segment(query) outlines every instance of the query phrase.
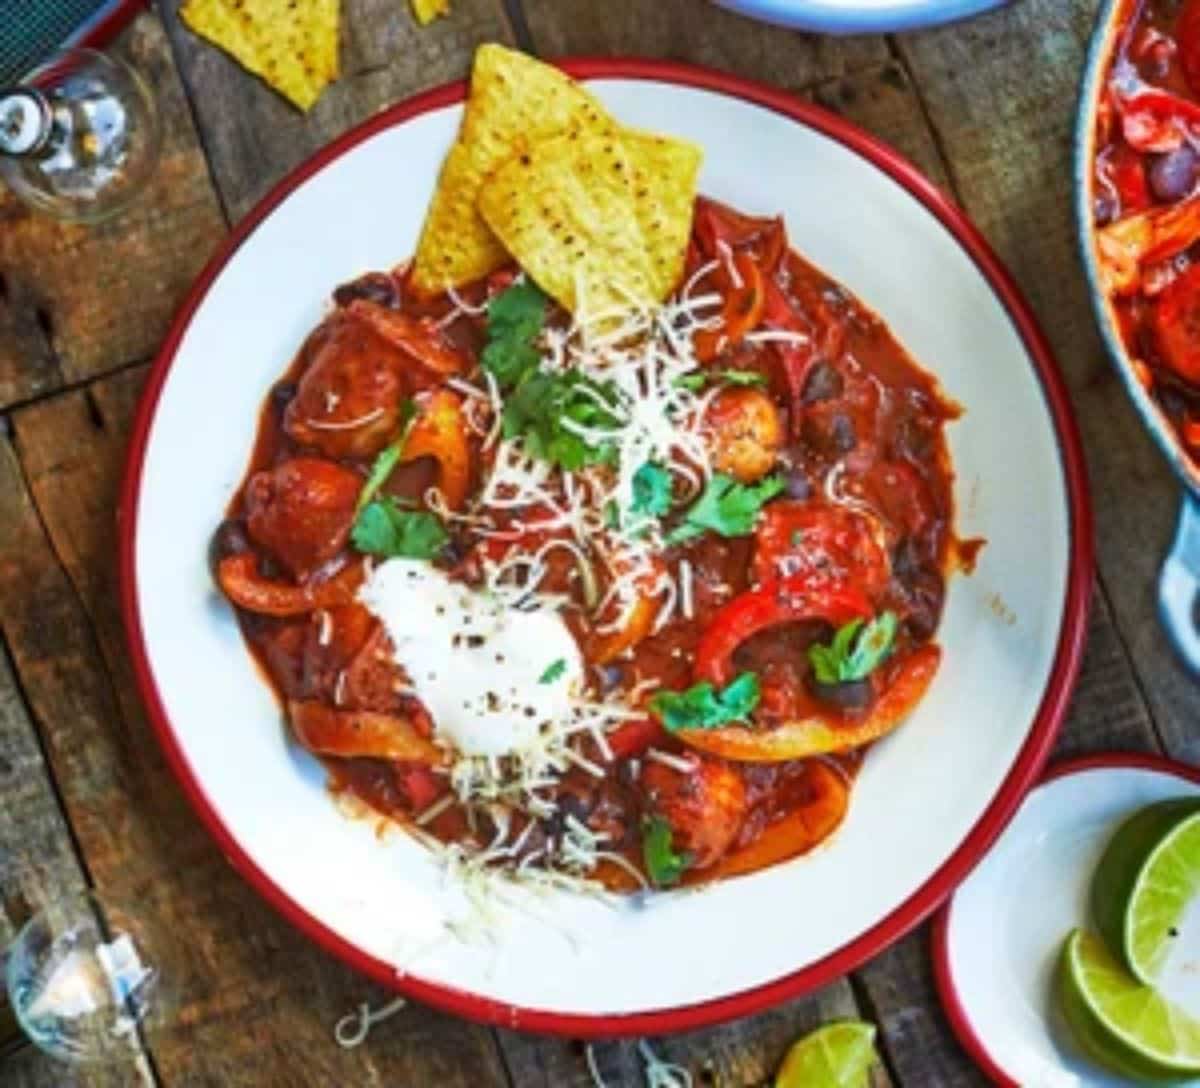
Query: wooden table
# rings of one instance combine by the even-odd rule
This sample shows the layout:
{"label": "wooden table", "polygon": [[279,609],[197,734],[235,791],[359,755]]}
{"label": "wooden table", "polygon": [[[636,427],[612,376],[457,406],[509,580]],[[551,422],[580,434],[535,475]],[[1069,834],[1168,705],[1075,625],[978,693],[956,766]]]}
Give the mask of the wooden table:
{"label": "wooden table", "polygon": [[[169,775],[134,688],[116,605],[114,506],[127,431],[147,366],[184,291],[225,232],[282,174],[351,124],[411,93],[466,73],[475,45],[493,38],[543,54],[634,54],[687,60],[767,81],[846,115],[900,149],[964,205],[1027,292],[1057,353],[1086,439],[1097,518],[1099,574],[1084,672],[1057,755],[1118,747],[1200,758],[1200,688],[1178,666],[1154,617],[1154,583],[1178,506],[1179,488],[1141,428],[1097,340],[1075,251],[1070,206],[1070,144],[1076,89],[1096,0],[1028,0],[968,24],[897,38],[826,39],[758,26],[696,0],[454,0],[453,16],[418,31],[403,0],[343,0],[342,78],[305,117],[178,23],[176,0],[166,0],[129,27],[115,46],[150,76],[166,121],[165,153],[156,180],[135,211],[99,228],[72,227],[41,218],[0,192],[0,905],[0,942],[43,898],[88,883],[137,907],[175,934],[163,964],[181,999],[174,1029],[158,1038],[139,1070],[79,1074],[27,1047],[0,1065],[4,1085],[176,1085],[589,1086],[582,1044],[482,1028],[413,1005],[375,1028],[366,1046],[344,1051],[332,1042],[333,1023],[364,1000],[380,1006],[388,996],[308,942],[267,907],[228,867]],[[658,1052],[693,1069],[697,1085],[764,1085],[791,1039],[828,1018],[856,1014],[879,1023],[885,1063],[877,1083],[919,1087],[985,1083],[950,1034],[933,989],[925,927],[856,973],[813,996],[722,1027],[657,1041]],[[597,1063],[610,1086],[643,1083],[633,1044],[598,1044]]]}

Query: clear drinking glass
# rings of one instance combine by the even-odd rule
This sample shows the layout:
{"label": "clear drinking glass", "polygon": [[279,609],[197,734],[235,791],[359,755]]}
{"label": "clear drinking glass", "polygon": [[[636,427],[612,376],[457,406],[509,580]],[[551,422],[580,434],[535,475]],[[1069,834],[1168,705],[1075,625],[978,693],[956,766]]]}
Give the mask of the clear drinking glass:
{"label": "clear drinking glass", "polygon": [[156,952],[143,925],[126,913],[86,893],[51,902],[30,918],[8,949],[5,976],[9,1005],[17,1024],[30,1041],[56,1058],[76,1063],[129,1062],[138,1057],[144,1033],[162,1024],[165,1016],[165,997]]}
{"label": "clear drinking glass", "polygon": [[62,51],[29,74],[20,86],[0,89],[0,178],[22,199],[35,208],[64,219],[91,222],[102,220],[124,209],[137,196],[155,170],[160,151],[161,127],[153,95],[141,76],[124,62],[93,50],[80,48]]}

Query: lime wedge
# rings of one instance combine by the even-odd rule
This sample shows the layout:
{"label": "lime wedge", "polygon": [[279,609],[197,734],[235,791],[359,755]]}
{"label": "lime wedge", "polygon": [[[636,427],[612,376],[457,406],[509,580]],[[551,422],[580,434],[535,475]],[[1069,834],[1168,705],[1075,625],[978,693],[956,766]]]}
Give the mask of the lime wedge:
{"label": "lime wedge", "polygon": [[1059,995],[1064,1015],[1082,1049],[1099,1064],[1139,1083],[1171,1083],[1200,1074],[1200,1023],[1152,989],[1132,978],[1111,954],[1098,937],[1077,929],[1068,936],[1059,964]]}
{"label": "lime wedge", "polygon": [[826,1025],[794,1043],[788,1052],[776,1076],[774,1088],[866,1088],[869,1082],[870,1068],[878,1060],[873,1044],[877,1028],[870,1024],[854,1021],[840,1021]]}
{"label": "lime wedge", "polygon": [[1120,958],[1138,981],[1153,986],[1160,975],[1172,941],[1188,903],[1200,890],[1200,798],[1183,798],[1156,803],[1142,809],[1123,823],[1107,846],[1092,881],[1091,907],[1100,933],[1112,952]]}

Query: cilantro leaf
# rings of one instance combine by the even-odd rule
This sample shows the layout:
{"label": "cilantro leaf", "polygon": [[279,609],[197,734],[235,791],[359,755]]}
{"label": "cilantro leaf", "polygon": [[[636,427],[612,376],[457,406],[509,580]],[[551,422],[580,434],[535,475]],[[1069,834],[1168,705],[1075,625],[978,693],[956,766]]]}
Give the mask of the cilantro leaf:
{"label": "cilantro leaf", "polygon": [[437,555],[447,543],[448,534],[437,517],[428,512],[403,509],[392,497],[384,496],[367,504],[359,513],[352,528],[351,537],[354,545],[360,552],[387,557],[401,557],[431,559]]}
{"label": "cilantro leaf", "polygon": [[808,648],[808,656],[817,682],[826,685],[863,680],[888,657],[892,650],[898,625],[896,613],[886,611],[865,625],[861,619],[852,620],[838,629],[829,645],[814,643]]}
{"label": "cilantro leaf", "polygon": [[540,356],[535,344],[544,324],[547,298],[533,282],[525,281],[514,284],[490,300],[487,307],[487,343],[480,357],[482,367],[492,373],[502,387],[514,387],[537,368]]}
{"label": "cilantro leaf", "polygon": [[650,706],[659,716],[664,727],[669,731],[716,728],[732,722],[745,722],[758,704],[761,692],[759,678],[754,672],[743,672],[719,692],[707,681],[700,682],[682,692],[661,691],[652,698]]}
{"label": "cilantro leaf", "polygon": [[655,886],[666,887],[677,883],[692,861],[692,855],[687,852],[678,853],[673,849],[671,824],[660,816],[653,816],[643,823],[643,859],[649,878]]}
{"label": "cilantro leaf", "polygon": [[358,498],[356,510],[361,511],[370,501],[387,480],[400,460],[408,434],[410,425],[416,413],[415,402],[410,398],[406,398],[401,402],[399,416],[400,436],[377,455]]}
{"label": "cilantro leaf", "polygon": [[762,506],[784,489],[784,482],[779,476],[769,476],[752,485],[744,485],[728,475],[716,473],[709,480],[704,491],[684,515],[684,520],[666,536],[667,545],[676,544],[699,535],[708,529],[724,537],[747,535],[753,530],[755,520]]}
{"label": "cilantro leaf", "polygon": [[717,372],[718,380],[728,385],[743,386],[765,386],[769,383],[767,377],[759,371],[736,369],[724,369]]}
{"label": "cilantro leaf", "polygon": [[769,383],[767,377],[758,371],[730,368],[713,370],[702,370],[679,376],[674,380],[673,384],[694,392],[700,390],[708,382],[718,382],[735,386],[765,386]]}
{"label": "cilantro leaf", "polygon": [[653,462],[647,461],[638,468],[632,479],[632,487],[633,495],[631,513],[649,516],[661,516],[669,511],[672,501],[672,480],[669,470]]}
{"label": "cilantro leaf", "polygon": [[550,684],[561,678],[566,671],[567,665],[564,658],[558,658],[547,667],[539,678],[538,684]]}
{"label": "cilantro leaf", "polygon": [[562,372],[535,372],[527,375],[505,401],[503,412],[503,430],[506,438],[522,438],[526,452],[572,472],[587,464],[615,461],[617,453],[613,443],[603,438],[595,439],[579,433],[576,427],[601,432],[613,429],[619,424],[616,416],[603,405],[615,403],[617,393],[611,383],[598,383],[586,377],[578,369]]}

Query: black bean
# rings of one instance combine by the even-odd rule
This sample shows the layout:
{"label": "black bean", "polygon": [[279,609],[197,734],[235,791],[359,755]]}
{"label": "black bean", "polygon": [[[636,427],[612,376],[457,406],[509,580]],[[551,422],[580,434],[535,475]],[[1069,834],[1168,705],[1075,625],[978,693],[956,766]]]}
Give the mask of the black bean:
{"label": "black bean", "polygon": [[390,308],[398,308],[400,301],[399,293],[395,280],[385,273],[371,272],[336,288],[332,294],[336,305],[343,307],[356,300],[363,299]]}
{"label": "black bean", "polygon": [[595,669],[602,694],[607,694],[621,684],[623,677],[623,669],[619,664],[609,664],[596,666]]}
{"label": "black bean", "polygon": [[822,360],[815,364],[807,377],[802,393],[802,401],[807,404],[830,399],[841,395],[844,387],[844,381],[839,371],[829,363]]}
{"label": "black bean", "polygon": [[1182,423],[1189,413],[1186,399],[1177,389],[1167,384],[1161,384],[1156,388],[1157,398],[1165,414],[1178,425]]}
{"label": "black bean", "polygon": [[847,453],[855,448],[857,441],[856,429],[852,419],[847,415],[839,413],[832,418],[831,435],[835,449],[840,453]]}
{"label": "black bean", "polygon": [[297,383],[290,381],[280,381],[271,389],[271,402],[277,410],[282,411],[295,397],[297,390]]}
{"label": "black bean", "polygon": [[809,479],[803,470],[797,469],[792,469],[785,475],[785,493],[790,499],[805,500],[810,496],[812,488]]}
{"label": "black bean", "polygon": [[1192,191],[1196,180],[1198,161],[1197,153],[1186,143],[1179,147],[1156,157],[1149,171],[1149,185],[1156,199],[1165,203],[1176,203]]}
{"label": "black bean", "polygon": [[222,559],[232,556],[242,554],[250,550],[251,545],[243,522],[239,519],[226,519],[221,522],[210,540],[209,555],[210,568],[215,571]]}
{"label": "black bean", "polygon": [[1109,192],[1105,190],[1097,190],[1093,200],[1093,216],[1095,224],[1099,226],[1104,226],[1116,219],[1119,210],[1116,198]]}
{"label": "black bean", "polygon": [[874,691],[869,679],[864,679],[827,684],[821,682],[813,678],[812,687],[814,694],[823,702],[843,710],[861,710],[870,705],[874,697]]}

